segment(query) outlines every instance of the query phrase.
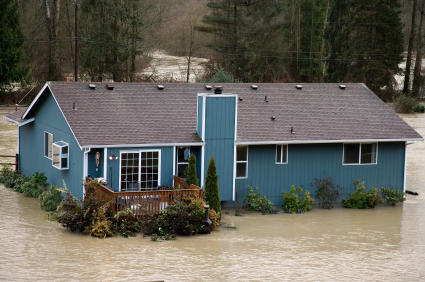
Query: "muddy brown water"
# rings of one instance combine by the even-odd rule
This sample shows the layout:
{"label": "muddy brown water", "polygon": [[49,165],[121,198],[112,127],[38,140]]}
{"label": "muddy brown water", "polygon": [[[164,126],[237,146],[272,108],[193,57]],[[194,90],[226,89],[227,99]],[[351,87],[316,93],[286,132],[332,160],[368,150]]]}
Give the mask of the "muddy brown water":
{"label": "muddy brown water", "polygon": [[[127,239],[119,237],[99,239],[68,231],[56,224],[45,220],[46,213],[40,211],[38,201],[24,196],[0,185],[0,281],[7,281],[212,281],[425,281],[425,144],[421,142],[408,146],[407,179],[407,189],[419,192],[419,197],[408,196],[406,202],[393,207],[383,204],[374,209],[366,210],[349,210],[338,206],[329,211],[314,207],[312,211],[305,214],[282,214],[265,216],[255,213],[235,218],[233,209],[223,216],[222,226],[237,226],[236,230],[220,228],[208,235],[181,237],[171,242],[153,242],[141,236]],[[0,120],[0,153],[15,154],[17,149],[17,126]],[[400,115],[421,134],[425,137],[425,114]]]}

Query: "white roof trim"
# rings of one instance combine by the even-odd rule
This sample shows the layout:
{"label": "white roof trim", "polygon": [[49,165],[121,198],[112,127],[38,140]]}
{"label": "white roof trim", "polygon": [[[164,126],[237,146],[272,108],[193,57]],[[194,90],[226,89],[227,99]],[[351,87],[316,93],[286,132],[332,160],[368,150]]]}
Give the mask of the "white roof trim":
{"label": "white roof trim", "polygon": [[160,147],[181,146],[203,146],[206,144],[202,142],[195,142],[193,143],[162,143],[142,144],[128,144],[108,145],[87,145],[81,147],[83,148],[120,148],[141,147]]}
{"label": "white roof trim", "polygon": [[422,141],[425,139],[421,138],[411,138],[407,139],[361,139],[327,140],[309,140],[287,141],[273,141],[243,142],[236,142],[237,145],[262,145],[283,144],[306,144],[329,143],[352,143],[375,142],[392,142],[417,141]]}
{"label": "white roof trim", "polygon": [[8,122],[15,123],[19,125],[17,126],[22,126],[29,123],[34,121],[36,119],[34,118],[33,118],[26,120],[25,121],[20,123],[17,121],[12,119],[5,116],[4,115],[3,120],[4,120]]}
{"label": "white roof trim", "polygon": [[32,118],[25,121],[26,122],[18,123],[19,125],[19,127],[27,124],[34,121],[35,119],[36,118]]}
{"label": "white roof trim", "polygon": [[47,82],[46,83],[40,91],[36,97],[28,108],[25,112],[22,117],[22,119],[25,119],[26,115],[27,115],[34,105],[46,88],[46,87],[49,88],[50,92],[62,114],[66,122],[74,137],[77,142],[77,143],[81,150],[82,148],[82,147],[79,142],[75,135],[75,134],[72,129],[61,108],[53,92],[49,86]]}

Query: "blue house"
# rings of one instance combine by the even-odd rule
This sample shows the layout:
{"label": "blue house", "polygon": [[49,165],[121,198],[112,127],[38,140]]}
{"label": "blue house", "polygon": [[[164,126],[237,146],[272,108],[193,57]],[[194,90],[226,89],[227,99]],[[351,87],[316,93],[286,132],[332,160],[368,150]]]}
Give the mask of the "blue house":
{"label": "blue house", "polygon": [[77,197],[83,197],[82,179],[86,176],[105,178],[108,186],[116,192],[154,190],[160,185],[173,186],[173,175],[184,176],[189,154],[194,153],[197,159],[197,172],[200,183],[204,183],[209,160],[213,155],[216,161],[220,195],[224,206],[232,206],[235,200],[242,201],[247,192],[247,185],[259,187],[261,192],[276,205],[282,204],[282,193],[294,185],[309,189],[315,178],[322,178],[324,171],[344,187],[342,194],[346,196],[354,190],[353,179],[360,179],[368,187],[386,187],[405,190],[406,146],[424,139],[363,84],[256,84],[223,84],[223,86],[200,84],[104,83],[87,83],[47,82],[27,110],[8,115],[3,119],[19,124],[19,162],[22,173],[29,176],[36,171],[44,172],[49,182],[61,186],[64,179],[69,190]]}

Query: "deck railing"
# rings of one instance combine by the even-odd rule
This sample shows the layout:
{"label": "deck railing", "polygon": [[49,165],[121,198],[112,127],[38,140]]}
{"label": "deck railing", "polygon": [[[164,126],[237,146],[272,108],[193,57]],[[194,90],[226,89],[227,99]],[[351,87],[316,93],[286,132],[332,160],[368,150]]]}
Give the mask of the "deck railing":
{"label": "deck railing", "polygon": [[[168,205],[172,204],[177,200],[184,200],[192,196],[197,195],[202,198],[203,192],[202,188],[192,185],[187,185],[184,180],[174,175],[175,190],[136,191],[130,192],[115,192],[103,185],[100,185],[96,191],[98,199],[104,200],[110,203],[110,210],[114,215],[121,211],[126,211],[129,207],[134,215],[139,218],[143,218],[149,214],[157,215],[162,213],[162,212]],[[86,183],[93,180],[87,176]]]}

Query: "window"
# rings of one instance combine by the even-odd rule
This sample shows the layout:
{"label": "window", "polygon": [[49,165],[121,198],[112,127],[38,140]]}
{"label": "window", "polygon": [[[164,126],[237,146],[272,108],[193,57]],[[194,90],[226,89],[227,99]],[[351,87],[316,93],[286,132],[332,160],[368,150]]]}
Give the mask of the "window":
{"label": "window", "polygon": [[155,190],[160,184],[160,150],[150,151],[143,151],[121,152],[120,175],[120,185],[121,191],[138,191]]}
{"label": "window", "polygon": [[69,167],[69,151],[68,153],[69,148],[69,144],[65,142],[61,141],[60,141],[53,143],[53,150],[52,155],[53,153],[52,161],[52,165],[58,169],[62,170],[70,168]]}
{"label": "window", "polygon": [[288,145],[279,144],[277,145],[276,146],[276,164],[285,164],[287,163],[287,159]]}
{"label": "window", "polygon": [[188,161],[190,153],[190,147],[178,147],[176,148],[177,152],[176,151],[177,159],[177,176],[185,179],[186,178],[184,173],[186,169],[188,166]]}
{"label": "window", "polygon": [[349,144],[344,144],[343,164],[377,164],[377,143],[351,143]]}
{"label": "window", "polygon": [[44,156],[50,159],[52,159],[53,139],[53,134],[46,132],[44,132]]}
{"label": "window", "polygon": [[236,149],[237,150],[236,155],[236,178],[246,178],[247,176],[248,153],[248,146],[237,146]]}

